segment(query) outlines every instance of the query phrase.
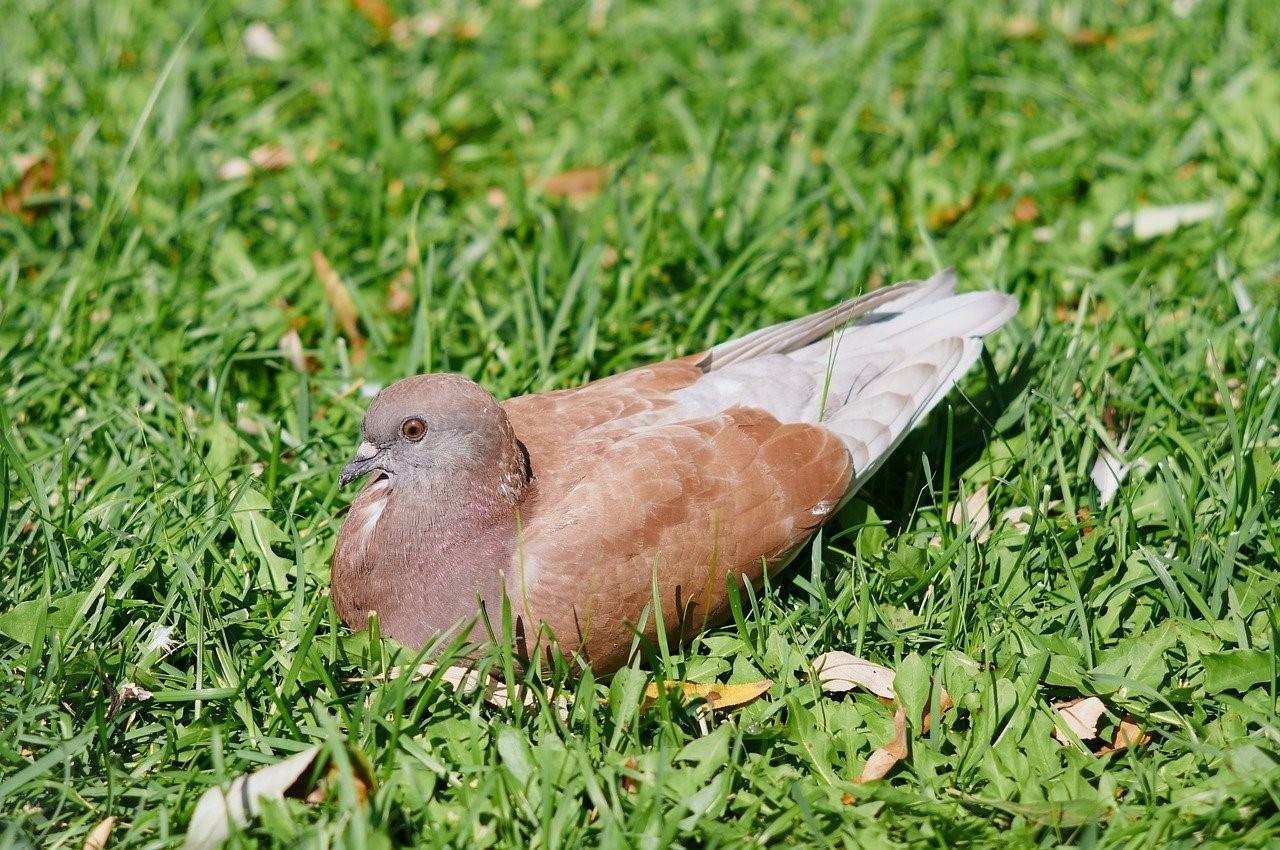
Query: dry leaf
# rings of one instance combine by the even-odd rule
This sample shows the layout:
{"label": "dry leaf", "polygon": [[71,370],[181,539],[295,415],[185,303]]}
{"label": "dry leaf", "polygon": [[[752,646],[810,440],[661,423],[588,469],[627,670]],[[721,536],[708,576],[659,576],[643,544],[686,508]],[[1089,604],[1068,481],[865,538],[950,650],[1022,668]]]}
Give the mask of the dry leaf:
{"label": "dry leaf", "polygon": [[1117,728],[1111,745],[1100,750],[1097,755],[1101,755],[1148,743],[1152,738],[1149,734],[1144,734],[1141,727],[1136,723],[1131,715],[1126,714]]}
{"label": "dry leaf", "polygon": [[389,34],[395,22],[395,17],[385,0],[352,0],[353,7],[377,30],[384,35]]}
{"label": "dry leaf", "polygon": [[405,268],[392,281],[389,287],[386,304],[388,311],[397,314],[403,314],[409,311],[414,303],[413,285],[414,281],[412,272]]}
{"label": "dry leaf", "polygon": [[358,365],[364,362],[365,339],[358,328],[356,307],[352,296],[338,274],[321,251],[317,249],[311,255],[314,271],[324,287],[327,298],[333,309],[337,320],[351,347],[353,362]]}
{"label": "dry leaf", "polygon": [[[1106,448],[1102,446],[1090,473],[1090,477],[1099,492],[1099,504],[1104,507],[1113,499],[1131,468],[1112,455]],[[1128,434],[1121,438],[1118,447],[1119,451],[1123,452],[1127,446]]]}
{"label": "dry leaf", "polygon": [[312,746],[280,762],[237,777],[227,786],[208,789],[200,798],[190,821],[184,843],[185,850],[210,850],[219,846],[229,837],[231,825],[242,828],[261,811],[260,799],[264,798],[276,800],[283,799],[288,791],[310,770],[321,752],[321,747]]}
{"label": "dry leaf", "polygon": [[[1089,697],[1056,704],[1052,707],[1057,710],[1065,725],[1083,742],[1097,739],[1097,724],[1106,710],[1103,701],[1097,697]],[[1061,729],[1055,727],[1054,736],[1062,745],[1068,745],[1072,742]]]}
{"label": "dry leaf", "polygon": [[895,671],[862,659],[844,651],[830,651],[818,656],[813,662],[812,667],[822,686],[823,691],[831,693],[845,692],[859,686],[884,699],[895,699],[896,695],[893,686]]}
{"label": "dry leaf", "polygon": [[1005,23],[1004,34],[1006,38],[1014,40],[1026,39],[1039,40],[1043,38],[1044,33],[1038,22],[1029,16],[1019,15],[1011,18]]}
{"label": "dry leaf", "polygon": [[896,764],[906,757],[908,751],[906,722],[904,709],[899,705],[894,714],[894,737],[890,742],[874,751],[868,758],[856,783],[861,784],[885,777]]}
{"label": "dry leaf", "polygon": [[1024,196],[1017,201],[1014,207],[1013,213],[1013,217],[1016,222],[1025,223],[1035,220],[1039,215],[1038,207],[1034,199],[1029,196]]}
{"label": "dry leaf", "polygon": [[251,58],[269,61],[280,61],[284,55],[283,49],[270,27],[263,22],[255,21],[245,29],[242,39],[242,43],[247,55]]}
{"label": "dry leaf", "polygon": [[302,343],[296,330],[290,329],[281,336],[278,348],[281,353],[298,372],[310,372],[310,365],[304,351]]}
{"label": "dry leaf", "polygon": [[1141,207],[1135,211],[1122,213],[1114,218],[1112,223],[1115,228],[1123,230],[1131,230],[1135,239],[1144,240],[1171,233],[1183,227],[1209,219],[1217,215],[1222,209],[1221,202],[1214,200],[1167,206]]}
{"label": "dry leaf", "polygon": [[[677,690],[687,699],[703,699],[711,709],[728,709],[749,703],[767,692],[774,683],[770,680],[731,684],[711,683],[707,684],[670,680],[665,680],[662,687],[668,691]],[[645,691],[646,705],[658,699],[659,688],[657,682],[648,684]]]}
{"label": "dry leaf", "polygon": [[967,197],[957,203],[933,207],[926,212],[926,226],[931,230],[935,230],[952,225],[965,215],[972,207],[974,202],[972,197]]}
{"label": "dry leaf", "polygon": [[[486,704],[496,708],[505,708],[514,702],[509,690],[504,682],[481,676],[477,670],[459,665],[453,665],[442,670],[441,679],[460,695],[469,695],[480,689],[485,690],[484,699]],[[407,673],[415,678],[426,678],[434,674],[440,666],[428,661],[411,670],[400,667],[393,667],[385,673],[367,677],[356,677],[346,680],[350,682],[365,681],[369,682],[394,680]],[[547,688],[547,697],[553,704],[561,720],[568,720],[571,704],[567,694],[556,695],[552,688]],[[532,692],[526,689],[522,693],[521,703],[526,706],[532,706],[537,702]]]}
{"label": "dry leaf", "polygon": [[293,154],[287,149],[277,144],[263,144],[253,149],[249,155],[250,161],[258,168],[265,171],[272,171],[284,169],[292,165],[294,161]]}
{"label": "dry leaf", "polygon": [[82,850],[105,850],[116,819],[114,816],[109,816],[98,823],[88,834],[84,842]]}
{"label": "dry leaf", "polygon": [[[260,813],[262,799],[279,800],[288,797],[316,804],[329,796],[337,766],[329,764],[325,784],[312,787],[305,786],[301,781],[313,768],[323,752],[320,746],[312,746],[282,761],[236,777],[226,786],[210,788],[200,797],[187,829],[183,850],[211,850],[220,846],[229,837],[232,826],[242,828]],[[359,801],[365,802],[372,783],[367,764],[357,753],[352,753],[353,780]]]}
{"label": "dry leaf", "polygon": [[29,224],[36,220],[38,209],[31,201],[32,196],[46,192],[51,189],[56,173],[55,163],[51,154],[47,152],[38,154],[27,154],[15,156],[10,163],[18,176],[16,183],[0,192],[0,206]]}
{"label": "dry leaf", "polygon": [[[1029,518],[1035,509],[1025,505],[1008,509],[1002,513],[1001,518],[1016,529],[1024,533],[1029,532],[1030,528]],[[1060,500],[1052,500],[1044,504],[1043,511],[1047,512],[1062,504]]]}
{"label": "dry leaf", "polygon": [[247,159],[242,157],[233,157],[223,162],[218,168],[217,173],[218,179],[225,182],[242,179],[252,175],[255,166]]}
{"label": "dry leaf", "polygon": [[985,542],[990,536],[990,509],[988,505],[988,485],[984,484],[972,493],[963,503],[957,501],[951,505],[948,515],[948,522],[963,527],[966,517],[970,525],[969,536],[979,543]]}
{"label": "dry leaf", "polygon": [[547,177],[541,183],[542,190],[550,197],[578,201],[585,200],[595,196],[604,188],[608,177],[608,170],[602,167],[571,170]]}

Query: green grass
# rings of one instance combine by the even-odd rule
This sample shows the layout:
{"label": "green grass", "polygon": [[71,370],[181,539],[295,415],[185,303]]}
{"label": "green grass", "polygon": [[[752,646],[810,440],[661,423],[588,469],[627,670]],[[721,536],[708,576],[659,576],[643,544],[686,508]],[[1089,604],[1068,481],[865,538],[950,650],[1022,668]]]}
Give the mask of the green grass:
{"label": "green grass", "polygon": [[[0,2],[0,188],[15,185],[14,154],[50,151],[56,175],[27,198],[34,220],[0,211],[0,652],[0,844],[78,848],[94,823],[117,816],[110,847],[175,847],[203,790],[315,742],[365,755],[379,784],[366,805],[276,803],[237,846],[1203,846],[1265,846],[1280,841],[1280,718],[1277,713],[1280,546],[1280,318],[1280,6],[1270,0],[1094,3],[743,3],[442,4],[440,34],[388,40],[345,2]],[[554,682],[578,696],[566,722],[547,703],[494,709],[432,681],[351,682],[388,664],[393,648],[349,635],[329,608],[327,560],[349,496],[334,479],[356,441],[364,387],[423,370],[460,370],[503,396],[570,385],[817,309],[877,282],[920,276],[954,263],[965,285],[1013,292],[1023,309],[977,369],[785,576],[747,600],[740,620],[602,682],[559,674]],[[865,758],[892,733],[891,711],[869,694],[822,695],[805,672],[809,658],[831,648],[931,673],[956,701],[884,782],[854,786]],[[1129,713],[1153,736],[1147,745],[1103,756],[1054,741],[1051,703],[1087,694],[1106,700],[1105,736]],[[702,725],[695,710],[666,699],[642,709],[640,691],[651,678],[776,682],[764,699]],[[1134,207],[1220,199],[1217,217],[1147,241],[1111,225]],[[1026,533],[1000,521],[981,543],[945,521],[951,503],[988,482],[992,512],[1037,505]],[[347,344],[309,258],[321,248],[350,288],[368,344],[363,366]],[[1097,450],[1127,433],[1131,474],[1105,507],[1088,478]],[[569,204],[538,190],[542,177],[599,165],[611,174],[599,195]],[[269,142],[295,153],[293,167],[221,182],[219,164]],[[286,51],[279,63],[247,59],[241,33],[254,19],[268,22]],[[277,348],[292,327],[319,368],[300,375]],[[129,680],[155,693],[112,710],[113,687]],[[396,314],[386,300],[398,279],[413,307]],[[158,626],[173,627],[171,650],[147,649]]]}

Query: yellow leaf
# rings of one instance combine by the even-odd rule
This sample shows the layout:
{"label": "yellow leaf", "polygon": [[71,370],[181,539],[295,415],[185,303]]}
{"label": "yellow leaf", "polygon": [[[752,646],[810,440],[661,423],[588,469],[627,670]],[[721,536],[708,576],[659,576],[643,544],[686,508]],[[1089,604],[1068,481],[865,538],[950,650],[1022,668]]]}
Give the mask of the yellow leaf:
{"label": "yellow leaf", "polygon": [[[770,680],[763,680],[754,682],[729,684],[713,683],[706,684],[671,680],[663,682],[664,690],[680,692],[686,699],[703,699],[712,709],[725,709],[740,706],[752,701],[767,692],[774,683]],[[646,702],[652,702],[658,698],[659,690],[657,683],[650,683],[645,690]]]}

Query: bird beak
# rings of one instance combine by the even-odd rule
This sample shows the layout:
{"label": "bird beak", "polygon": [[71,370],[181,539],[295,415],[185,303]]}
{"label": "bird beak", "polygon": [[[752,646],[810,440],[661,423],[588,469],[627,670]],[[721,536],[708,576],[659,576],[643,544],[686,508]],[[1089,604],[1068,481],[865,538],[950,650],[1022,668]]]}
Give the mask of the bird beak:
{"label": "bird beak", "polygon": [[338,480],[340,486],[344,486],[375,469],[381,468],[380,461],[382,450],[366,440],[360,444],[354,457],[341,471]]}

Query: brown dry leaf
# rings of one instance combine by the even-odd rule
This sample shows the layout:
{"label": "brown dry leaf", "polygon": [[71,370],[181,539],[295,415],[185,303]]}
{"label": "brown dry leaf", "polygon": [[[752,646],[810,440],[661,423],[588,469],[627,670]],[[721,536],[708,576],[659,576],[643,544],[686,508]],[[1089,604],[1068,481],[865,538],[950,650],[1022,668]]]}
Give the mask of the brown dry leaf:
{"label": "brown dry leaf", "polygon": [[965,215],[972,207],[974,202],[972,197],[967,197],[959,202],[930,208],[926,213],[926,226],[933,231],[952,225]]}
{"label": "brown dry leaf", "polygon": [[861,774],[855,782],[861,784],[885,777],[896,764],[906,757],[908,751],[907,730],[904,709],[899,705],[894,714],[894,736],[892,740],[876,750],[868,757]]}
{"label": "brown dry leaf", "polygon": [[362,364],[365,356],[365,339],[359,330],[357,309],[349,291],[322,251],[315,249],[311,256],[314,271],[324,287],[327,299],[334,310],[335,316],[351,347],[353,364]]}
{"label": "brown dry leaf", "polygon": [[[441,679],[460,695],[469,695],[482,688],[485,692],[484,700],[487,705],[497,708],[505,708],[514,702],[509,690],[504,682],[482,677],[477,670],[459,665],[453,665],[442,670]],[[393,667],[385,673],[366,677],[355,677],[345,680],[349,682],[369,682],[393,680],[407,674],[417,678],[426,678],[434,674],[440,666],[429,661],[411,670],[401,667]],[[571,706],[568,696],[564,694],[555,695],[553,689],[547,688],[547,696],[553,703],[562,720],[568,720]],[[526,689],[522,692],[521,703],[526,706],[533,706],[536,702],[533,693]]]}
{"label": "brown dry leaf", "polygon": [[823,691],[831,693],[845,692],[859,686],[884,699],[896,699],[893,684],[896,672],[884,666],[875,664],[843,651],[830,651],[822,654],[813,660],[812,667],[822,686]]}
{"label": "brown dry leaf", "polygon": [[1039,40],[1043,38],[1044,33],[1038,22],[1033,18],[1023,15],[1018,15],[1011,18],[1005,23],[1004,30],[1005,37],[1012,40],[1026,39],[1033,40]]}
{"label": "brown dry leaf", "polygon": [[232,157],[223,162],[218,168],[216,173],[219,180],[225,182],[247,178],[254,172],[254,164],[244,157]]}
{"label": "brown dry leaf", "polygon": [[1029,196],[1024,196],[1018,200],[1015,204],[1013,212],[1013,217],[1016,222],[1023,223],[1034,221],[1039,215],[1038,207],[1034,199]]}
{"label": "brown dry leaf", "polygon": [[[672,680],[666,680],[663,684],[663,689],[679,691],[686,699],[703,699],[713,709],[725,709],[737,707],[753,701],[768,691],[773,684],[772,680],[762,680],[754,682],[729,684],[713,683],[706,684]],[[648,684],[645,691],[646,706],[656,700],[660,694],[657,682]]]}
{"label": "brown dry leaf", "polygon": [[[1097,724],[1106,710],[1105,705],[1099,697],[1088,697],[1060,703],[1056,703],[1052,706],[1058,713],[1067,727],[1082,741],[1097,740]],[[1054,736],[1062,745],[1068,745],[1072,742],[1061,729],[1055,727]]]}
{"label": "brown dry leaf", "polygon": [[1078,46],[1110,46],[1114,40],[1110,33],[1090,28],[1083,28],[1066,34],[1067,40],[1072,44]]}
{"label": "brown dry leaf", "polygon": [[1142,729],[1131,715],[1126,714],[1117,728],[1112,744],[1099,750],[1098,755],[1101,755],[1148,743],[1151,739],[1150,734],[1144,734]]}
{"label": "brown dry leaf", "polygon": [[[855,783],[862,784],[886,776],[892,768],[908,755],[908,743],[905,711],[899,703],[894,714],[894,737],[888,743],[874,751],[868,758],[861,774]],[[953,702],[949,694],[945,689],[941,689],[939,696],[939,712],[945,712],[953,706]],[[932,725],[932,716],[927,709],[921,719],[920,728],[922,734],[928,733]]]}
{"label": "brown dry leaf", "polygon": [[412,272],[405,268],[394,278],[389,286],[386,304],[388,310],[395,314],[403,314],[409,311],[414,303],[413,285],[414,281]]}
{"label": "brown dry leaf", "polygon": [[291,151],[278,144],[263,144],[253,149],[249,155],[250,161],[258,168],[265,171],[275,171],[290,167],[294,162],[294,157]]}
{"label": "brown dry leaf", "polygon": [[980,543],[984,542],[990,537],[990,509],[988,503],[988,485],[984,484],[968,496],[964,503],[956,502],[952,504],[948,513],[948,520],[951,524],[963,527],[967,517],[970,526],[970,537]]}
{"label": "brown dry leaf", "polygon": [[301,340],[296,330],[290,329],[281,336],[278,348],[280,352],[298,372],[310,372],[316,365],[306,357]]}
{"label": "brown dry leaf", "polygon": [[[261,811],[261,799],[278,800],[287,797],[316,802],[315,788],[301,782],[311,771],[323,752],[320,746],[312,746],[282,761],[236,777],[226,786],[210,788],[200,798],[189,823],[183,850],[211,850],[220,846],[229,837],[232,826],[243,827]],[[373,779],[367,774],[365,763],[352,752],[353,779],[360,799],[365,799]],[[336,769],[332,765],[325,775],[331,779]]]}
{"label": "brown dry leaf", "polygon": [[593,167],[570,170],[547,177],[541,183],[542,190],[550,197],[566,199],[570,201],[579,201],[588,199],[600,193],[606,184],[608,177],[608,169],[601,167]]}
{"label": "brown dry leaf", "polygon": [[380,34],[385,35],[389,34],[395,22],[395,17],[385,0],[352,0],[352,5]]}
{"label": "brown dry leaf", "polygon": [[82,850],[105,850],[116,819],[114,816],[109,816],[98,823],[88,834],[84,842]]}
{"label": "brown dry leaf", "polygon": [[16,155],[11,162],[12,167],[18,176],[16,183],[0,191],[0,207],[15,215],[28,224],[34,222],[39,211],[36,205],[30,203],[31,196],[50,191],[56,176],[55,160],[49,152]]}

